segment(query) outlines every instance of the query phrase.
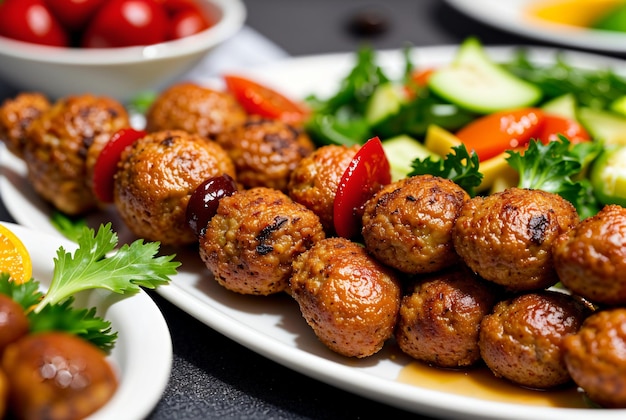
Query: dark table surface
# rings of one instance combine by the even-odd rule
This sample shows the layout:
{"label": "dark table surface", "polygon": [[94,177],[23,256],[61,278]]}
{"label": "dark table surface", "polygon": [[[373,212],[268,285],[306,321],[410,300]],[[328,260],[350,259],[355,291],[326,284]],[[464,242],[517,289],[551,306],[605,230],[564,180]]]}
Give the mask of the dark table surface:
{"label": "dark table surface", "polygon": [[[300,374],[251,351],[208,327],[155,293],[149,293],[162,311],[171,331],[174,354],[171,378],[162,398],[150,416],[152,420],[229,418],[238,419],[363,419],[383,416],[390,419],[415,418],[427,418],[366,399]],[[353,52],[365,40],[376,48],[385,49],[400,48],[409,42],[416,46],[457,44],[470,35],[477,35],[485,45],[512,44],[536,45],[536,41],[515,36],[489,27],[466,16],[439,0],[244,0],[248,10],[247,25],[276,44],[290,55],[296,56],[337,52]],[[377,19],[382,19],[382,24],[357,30],[353,24],[372,14]],[[0,201],[0,220],[13,221],[6,209]]]}

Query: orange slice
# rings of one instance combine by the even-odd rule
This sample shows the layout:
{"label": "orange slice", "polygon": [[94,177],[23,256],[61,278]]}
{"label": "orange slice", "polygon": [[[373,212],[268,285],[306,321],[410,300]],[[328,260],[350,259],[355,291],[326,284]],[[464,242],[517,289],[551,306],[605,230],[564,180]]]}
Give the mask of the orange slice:
{"label": "orange slice", "polygon": [[31,279],[32,275],[32,261],[29,253],[22,241],[5,225],[0,224],[0,272],[8,272],[12,280],[19,283],[23,283]]}

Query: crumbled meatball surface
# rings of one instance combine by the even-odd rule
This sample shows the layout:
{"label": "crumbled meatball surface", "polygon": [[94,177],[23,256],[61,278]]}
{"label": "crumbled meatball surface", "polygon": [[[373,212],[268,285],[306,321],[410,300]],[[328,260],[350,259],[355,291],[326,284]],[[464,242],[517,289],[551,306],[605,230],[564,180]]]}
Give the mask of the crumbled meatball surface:
{"label": "crumbled meatball surface", "polygon": [[36,192],[60,211],[69,215],[80,215],[96,209],[99,205],[92,188],[93,166],[100,152],[113,133],[130,125],[129,118],[126,110],[121,103],[109,97],[87,94],[66,97],[59,100],[33,120],[27,132],[28,138],[24,145],[23,158],[28,170],[28,178]]}
{"label": "crumbled meatball surface", "polygon": [[239,191],[220,200],[217,211],[208,224],[206,230],[199,236],[199,248],[200,256],[219,284],[232,291],[243,294],[258,295],[268,295],[284,291],[288,292],[289,280],[292,273],[292,262],[300,254],[325,237],[324,231],[317,215],[300,204],[296,203],[281,191],[263,187]]}
{"label": "crumbled meatball surface", "polygon": [[361,146],[355,145],[349,147],[344,145],[327,145],[318,148],[312,153],[300,161],[292,171],[288,185],[288,194],[293,200],[302,204],[316,213],[320,218],[325,230],[328,235],[333,235],[335,231],[333,221],[333,209],[335,196],[338,186],[345,171]]}
{"label": "crumbled meatball surface", "polygon": [[461,263],[436,273],[418,277],[402,298],[397,326],[395,333],[396,341],[403,352],[416,359],[438,367],[453,368],[472,366],[481,360],[478,342],[480,324],[484,316],[491,312],[492,308],[502,294],[502,290],[492,283],[482,280]]}
{"label": "crumbled meatball surface", "polygon": [[482,359],[495,375],[529,388],[546,389],[564,385],[572,381],[564,360],[563,340],[566,336],[576,333],[590,312],[590,308],[581,300],[571,295],[555,291],[546,291],[525,292],[515,297],[498,302],[491,314],[485,316],[480,326],[479,345]]}
{"label": "crumbled meatball surface", "polygon": [[583,389],[591,400],[600,405],[607,408],[626,408],[626,308],[621,307],[599,311],[586,319],[578,332],[564,338],[565,363],[575,383]]}
{"label": "crumbled meatball surface", "polygon": [[401,296],[400,284],[396,273],[378,262],[369,255],[362,246],[345,238],[332,237],[316,242],[310,250],[300,255],[293,264],[293,275],[290,281],[292,295],[300,307],[301,313],[320,341],[330,349],[344,356],[361,358],[376,354],[392,335],[397,319]]}
{"label": "crumbled meatball surface", "polygon": [[402,179],[387,185],[377,192],[366,202],[363,217],[362,235],[367,248],[380,261],[402,272],[411,274],[435,272],[459,261],[452,239],[452,230],[463,203],[471,198],[462,188],[450,180],[430,175],[420,175]]}
{"label": "crumbled meatball surface", "polygon": [[554,262],[559,277],[564,285],[573,292],[599,304],[616,305],[626,305],[626,208],[616,205],[609,205],[603,208],[597,214],[582,221],[575,227],[557,238],[553,246]]}
{"label": "crumbled meatball surface", "polygon": [[485,279],[502,285],[513,291],[525,291],[545,289],[557,283],[559,279],[554,268],[552,246],[556,238],[576,225],[579,221],[578,214],[571,203],[558,195],[540,190],[515,188],[510,188],[501,192],[484,197],[476,196],[464,204],[456,221],[453,232],[454,248],[468,266]]}
{"label": "crumbled meatball surface", "polygon": [[160,93],[146,113],[146,130],[153,131],[172,130],[176,129],[198,134],[213,140],[220,133],[234,126],[242,124],[248,115],[231,94],[225,91],[216,90],[190,82],[180,82],[172,85]]}
{"label": "crumbled meatball surface", "polygon": [[195,232],[189,226],[186,219],[186,209],[191,195],[197,186],[210,177],[227,174],[236,179],[234,166],[228,155],[218,144],[199,135],[177,130],[151,133],[135,142],[123,152],[114,180],[114,202],[118,213],[129,229],[138,237],[153,241],[158,241],[165,245],[182,245],[196,242]]}
{"label": "crumbled meatball surface", "polygon": [[40,93],[34,92],[23,92],[12,98],[5,99],[0,108],[0,140],[7,146],[8,150],[18,157],[23,157],[23,151],[24,145],[28,138],[26,133],[32,121],[40,116],[42,112],[48,109],[51,105],[47,97]]}
{"label": "crumbled meatball surface", "polygon": [[273,188],[287,193],[287,187],[291,173],[300,161],[314,150],[314,144],[306,132],[280,120],[273,120],[256,117],[250,117],[242,124],[234,126],[217,136],[216,140],[227,152],[234,162],[238,176],[238,180],[244,188],[263,187]]}

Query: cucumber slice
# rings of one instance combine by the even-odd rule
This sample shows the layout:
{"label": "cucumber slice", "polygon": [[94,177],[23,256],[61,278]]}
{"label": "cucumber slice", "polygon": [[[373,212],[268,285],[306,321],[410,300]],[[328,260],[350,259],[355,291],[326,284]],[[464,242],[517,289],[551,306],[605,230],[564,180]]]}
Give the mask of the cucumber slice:
{"label": "cucumber slice", "polygon": [[626,117],[622,115],[609,111],[585,107],[580,107],[577,114],[580,122],[589,133],[595,140],[601,141],[608,145],[613,144],[619,144],[626,145]]}
{"label": "cucumber slice", "polygon": [[474,112],[486,114],[501,110],[535,105],[542,98],[542,92],[538,86],[517,77],[489,58],[481,44],[476,38],[470,37],[462,43],[452,63],[434,72],[429,79],[429,86],[431,90],[441,97],[459,106]]}
{"label": "cucumber slice", "polygon": [[412,171],[412,163],[416,158],[423,159],[430,157],[438,160],[440,156],[426,148],[424,145],[417,140],[407,135],[399,135],[382,142],[383,148],[391,167],[392,181],[394,181],[405,178],[408,173]]}
{"label": "cucumber slice", "polygon": [[571,120],[577,121],[577,101],[574,95],[570,93],[556,97],[547,102],[540,107],[547,113],[567,118]]}
{"label": "cucumber slice", "polygon": [[590,175],[590,179],[594,190],[594,194],[602,204],[617,204],[622,206],[626,206],[626,145],[614,145],[606,148],[593,164]]}
{"label": "cucumber slice", "polygon": [[405,97],[401,91],[402,87],[389,82],[380,85],[375,89],[367,104],[365,115],[366,120],[370,126],[373,126],[384,119],[399,112],[402,106],[406,101]]}

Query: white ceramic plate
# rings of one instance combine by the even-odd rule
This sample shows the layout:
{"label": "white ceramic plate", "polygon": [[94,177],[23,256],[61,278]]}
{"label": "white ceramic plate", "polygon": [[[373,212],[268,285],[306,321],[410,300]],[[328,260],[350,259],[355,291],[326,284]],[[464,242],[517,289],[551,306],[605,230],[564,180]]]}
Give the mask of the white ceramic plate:
{"label": "white ceramic plate", "polygon": [[[286,295],[265,297],[244,296],[231,293],[217,284],[195,253],[178,252],[177,257],[182,263],[179,273],[168,286],[159,288],[158,292],[174,304],[214,329],[262,355],[304,374],[362,396],[418,413],[440,417],[508,419],[527,418],[586,420],[590,415],[599,420],[624,418],[626,410],[597,410],[547,407],[549,406],[499,400],[473,394],[476,387],[464,391],[463,386],[449,383],[447,391],[439,379],[427,385],[425,376],[416,378],[408,373],[415,364],[391,343],[375,356],[361,360],[346,359],[330,351],[318,341],[303,319],[295,302]],[[341,80],[354,65],[355,54],[332,54],[284,60],[261,68],[245,70],[245,74],[295,97],[302,97],[310,93],[325,95],[333,94]],[[55,232],[49,222],[50,210],[32,191],[25,177],[24,164],[4,150],[0,164],[2,175],[0,182],[2,197],[9,211],[18,222],[42,230]],[[448,62],[459,46],[447,46],[417,49],[413,58],[416,65],[430,66]],[[622,66],[624,62],[587,54],[568,53],[564,56],[573,64],[581,67]],[[404,67],[402,51],[380,51],[378,57],[390,76],[400,75]],[[129,232],[111,210],[91,218],[89,222],[112,221],[121,238]],[[552,62],[557,51],[550,49],[533,49],[530,56],[536,62]],[[510,58],[516,47],[500,47],[487,50],[495,60]],[[216,80],[206,79],[207,84],[220,84]],[[514,388],[513,394],[523,393],[519,388]],[[496,387],[506,387],[500,383]]]}
{"label": "white ceramic plate", "polygon": [[[118,373],[119,381],[119,388],[108,403],[89,418],[95,420],[141,419],[147,416],[158,402],[169,380],[172,364],[172,345],[169,330],[159,309],[149,296],[143,291],[130,297],[120,298],[114,294],[99,290],[84,293],[76,299],[75,306],[90,308],[95,307],[98,315],[110,321],[112,329],[118,332],[118,339],[109,359]],[[44,287],[48,286],[53,274],[53,260],[60,245],[72,253],[77,245],[56,235],[52,235],[11,223],[2,222],[23,241],[31,256],[33,264],[33,276]]]}
{"label": "white ceramic plate", "polygon": [[499,29],[533,39],[555,43],[566,46],[616,53],[626,52],[626,34],[580,28],[561,24],[532,20],[525,15],[525,10],[533,0],[446,0],[447,3],[472,18]]}

